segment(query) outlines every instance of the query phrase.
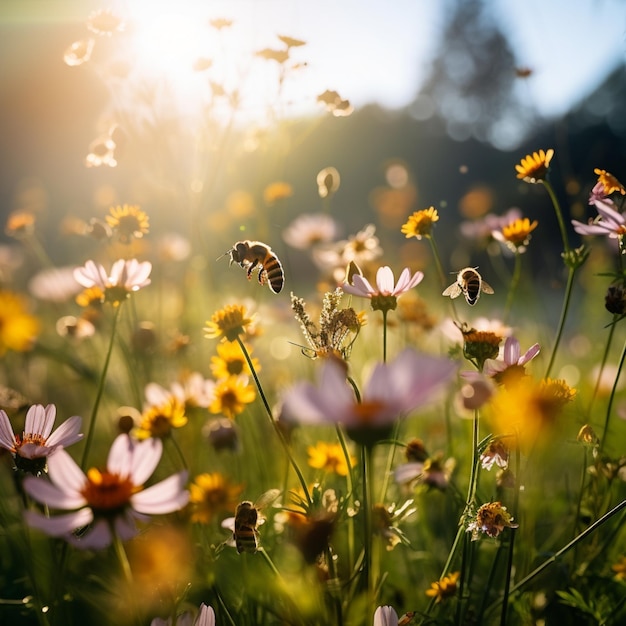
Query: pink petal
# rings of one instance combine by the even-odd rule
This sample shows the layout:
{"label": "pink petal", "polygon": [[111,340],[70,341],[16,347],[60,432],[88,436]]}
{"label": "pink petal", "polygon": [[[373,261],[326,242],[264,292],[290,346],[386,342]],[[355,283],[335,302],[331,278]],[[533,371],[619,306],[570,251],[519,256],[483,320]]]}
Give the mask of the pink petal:
{"label": "pink petal", "polygon": [[540,346],[538,342],[528,349],[524,355],[520,358],[518,364],[520,365],[524,365],[534,358],[540,351]]}
{"label": "pink petal", "polygon": [[0,446],[1,446],[11,451],[15,445],[15,436],[8,416],[4,410],[0,410]]}
{"label": "pink petal", "polygon": [[508,365],[517,365],[520,357],[520,345],[518,340],[513,337],[508,337],[505,342],[503,353],[503,358],[504,362]]}
{"label": "pink petal", "polygon": [[361,297],[369,297],[376,293],[376,292],[366,278],[357,274],[352,277],[353,284],[344,283],[343,288],[344,292]]}
{"label": "pink petal", "polygon": [[93,521],[93,511],[89,508],[83,508],[71,513],[50,517],[46,517],[34,511],[26,511],[24,515],[28,525],[41,531],[49,535],[57,537],[71,534],[74,530],[84,527]]}
{"label": "pink petal", "polygon": [[102,549],[108,546],[112,543],[112,537],[109,524],[105,519],[98,519],[90,529],[85,534],[80,537],[71,537],[71,543],[75,546],[84,549]]}
{"label": "pink petal", "polygon": [[189,497],[189,493],[184,489],[187,479],[187,471],[182,471],[146,489],[135,494],[131,498],[131,502],[134,509],[141,513],[150,514],[163,514],[178,510],[187,504]]}
{"label": "pink petal", "polygon": [[58,446],[66,447],[82,439],[84,436],[80,431],[82,424],[82,418],[79,416],[73,416],[68,419],[56,429],[54,433],[50,436],[46,442],[47,447]]}
{"label": "pink petal", "polygon": [[48,470],[51,481],[60,489],[68,495],[78,495],[83,489],[87,481],[87,478],[81,469],[67,452],[63,450],[59,450],[48,458]]}
{"label": "pink petal", "polygon": [[622,225],[625,223],[624,216],[615,209],[615,203],[608,199],[594,201],[594,204],[602,218],[610,221],[618,225]]}
{"label": "pink petal", "polygon": [[114,528],[117,535],[122,541],[126,541],[132,538],[138,534],[137,527],[131,513],[127,512],[126,514],[117,516],[114,521]]}
{"label": "pink petal", "polygon": [[107,461],[107,467],[108,471],[123,477],[129,477],[131,474],[132,461],[135,445],[130,437],[124,434],[119,434],[112,444],[109,453]]}
{"label": "pink petal", "polygon": [[54,509],[68,510],[75,509],[85,506],[87,503],[86,499],[78,493],[68,493],[64,491],[59,487],[49,482],[45,478],[39,477],[29,476],[25,478],[23,485],[25,490],[33,499]]}
{"label": "pink petal", "polygon": [[378,293],[382,295],[390,295],[394,290],[394,276],[392,271],[389,266],[383,266],[378,269],[376,277],[376,281],[378,289]]}
{"label": "pink petal", "polygon": [[161,458],[162,452],[162,440],[153,438],[137,443],[133,453],[132,464],[129,475],[133,483],[138,486],[144,484],[153,473],[157,466]]}
{"label": "pink petal", "polygon": [[394,609],[390,606],[381,606],[376,609],[374,616],[374,626],[398,626],[398,618],[397,614]]}
{"label": "pink petal", "polygon": [[410,462],[397,466],[394,471],[394,477],[396,482],[401,485],[409,483],[422,476],[424,464],[417,462]]}
{"label": "pink petal", "polygon": [[606,227],[599,224],[584,224],[576,220],[571,220],[574,227],[575,232],[585,235],[606,235],[612,230]]}
{"label": "pink petal", "polygon": [[28,411],[26,416],[24,432],[28,434],[40,434],[45,440],[50,433],[54,424],[56,413],[56,407],[53,405],[49,405],[45,408],[41,405],[32,405]]}
{"label": "pink petal", "polygon": [[202,603],[200,606],[200,611],[198,616],[195,621],[194,626],[215,626],[215,614],[213,608]]}

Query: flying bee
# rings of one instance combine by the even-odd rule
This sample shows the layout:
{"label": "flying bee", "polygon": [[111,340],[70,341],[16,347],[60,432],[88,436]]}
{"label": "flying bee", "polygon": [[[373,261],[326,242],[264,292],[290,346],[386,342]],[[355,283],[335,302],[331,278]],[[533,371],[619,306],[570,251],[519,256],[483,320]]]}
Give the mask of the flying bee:
{"label": "flying bee", "polygon": [[268,245],[259,241],[251,241],[247,240],[235,243],[231,250],[223,254],[230,254],[230,265],[234,262],[238,264],[243,268],[247,270],[247,277],[250,280],[254,270],[258,269],[258,281],[263,286],[267,281],[272,292],[277,294],[282,290],[284,283],[284,273],[281,262]]}
{"label": "flying bee", "polygon": [[468,304],[472,306],[476,304],[480,296],[481,291],[488,294],[494,294],[494,289],[482,279],[476,268],[466,267],[459,271],[457,275],[456,281],[446,288],[441,295],[448,296],[453,299],[463,294]]}
{"label": "flying bee", "polygon": [[[260,496],[256,502],[244,501],[238,504],[236,510],[232,528],[233,532],[233,541],[238,553],[246,552],[249,553],[256,553],[259,546],[259,535],[257,527],[262,524],[265,520],[260,510],[272,503],[280,494],[280,489],[271,489]],[[223,525],[226,525],[227,519]]]}

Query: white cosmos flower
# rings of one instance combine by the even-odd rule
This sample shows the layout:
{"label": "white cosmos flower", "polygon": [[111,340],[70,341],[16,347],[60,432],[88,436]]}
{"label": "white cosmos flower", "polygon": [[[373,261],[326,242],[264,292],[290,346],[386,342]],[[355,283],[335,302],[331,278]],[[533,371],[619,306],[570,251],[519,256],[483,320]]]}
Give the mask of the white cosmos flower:
{"label": "white cosmos flower", "polygon": [[398,296],[412,289],[422,281],[424,274],[418,270],[412,277],[409,269],[405,268],[402,272],[396,284],[393,272],[389,266],[383,266],[378,269],[376,276],[376,288],[375,290],[366,278],[356,273],[352,278],[352,284],[344,283],[342,287],[343,291],[353,295],[372,298],[374,296]]}
{"label": "white cosmos flower", "polygon": [[374,626],[398,626],[398,616],[396,612],[393,607],[389,606],[379,606],[376,610],[374,616],[374,620],[373,622]]}
{"label": "white cosmos flower", "polygon": [[[107,546],[113,541],[113,532],[122,540],[127,540],[137,534],[135,520],[145,520],[147,515],[171,513],[187,505],[189,494],[184,488],[187,478],[187,472],[183,471],[144,489],[143,485],[153,473],[160,460],[162,452],[162,442],[155,438],[136,443],[126,435],[119,435],[112,444],[108,457],[106,469],[102,471],[92,468],[85,474],[69,455],[63,449],[49,458],[48,465],[49,481],[42,478],[27,477],[24,483],[25,490],[33,499],[53,509],[71,511],[64,514],[46,517],[34,511],[28,511],[24,514],[29,525],[53,536],[63,537],[79,547],[99,549]],[[78,537],[71,534],[86,526],[90,527]]]}
{"label": "white cosmos flower", "polygon": [[77,442],[83,438],[83,434],[79,432],[82,424],[82,417],[74,416],[67,420],[52,433],[56,414],[56,406],[51,404],[45,407],[41,405],[31,406],[26,415],[24,430],[21,436],[15,435],[9,419],[5,411],[0,409],[0,446],[8,450],[13,454],[17,468],[36,474],[44,471],[47,458],[59,449]]}
{"label": "white cosmos flower", "polygon": [[99,287],[105,295],[105,300],[118,304],[130,294],[150,284],[150,275],[152,267],[150,262],[140,262],[136,259],[119,259],[112,266],[109,274],[102,265],[96,263],[92,260],[87,261],[85,265],[74,270],[74,277],[79,284],[86,288]]}

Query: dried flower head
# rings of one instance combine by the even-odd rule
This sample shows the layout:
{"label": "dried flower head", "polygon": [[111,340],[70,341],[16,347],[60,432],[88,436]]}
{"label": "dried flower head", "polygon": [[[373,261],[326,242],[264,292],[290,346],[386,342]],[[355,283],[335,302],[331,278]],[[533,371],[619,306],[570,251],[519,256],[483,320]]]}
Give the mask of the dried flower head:
{"label": "dried flower head", "polygon": [[92,32],[98,35],[109,36],[124,29],[125,25],[123,20],[109,9],[98,9],[89,16],[86,23],[88,29]]}
{"label": "dried flower head", "polygon": [[554,155],[554,150],[550,149],[546,151],[540,150],[523,158],[519,164],[515,166],[517,173],[517,178],[521,179],[529,183],[541,183],[546,177],[549,169],[549,165]]}
{"label": "dried flower head", "polygon": [[291,306],[296,318],[300,323],[303,334],[309,346],[302,349],[303,354],[313,359],[333,355],[343,359],[349,358],[352,346],[361,327],[362,323],[358,315],[352,307],[338,308],[343,294],[339,288],[332,292],[328,292],[324,295],[322,309],[319,319],[319,325],[314,324],[305,308],[305,301],[291,293]]}
{"label": "dried flower head", "polygon": [[499,502],[491,502],[481,506],[476,513],[475,517],[471,523],[467,526],[467,532],[471,532],[473,541],[477,540],[482,532],[490,537],[496,537],[506,528],[517,528],[519,524],[513,523],[513,518],[508,512],[506,508]]}
{"label": "dried flower head", "polygon": [[476,363],[479,370],[482,370],[487,359],[495,359],[499,352],[499,346],[502,340],[502,336],[490,331],[480,331],[466,325],[461,326],[457,325],[463,336],[463,353],[466,359]]}
{"label": "dried flower head", "polygon": [[605,297],[605,307],[607,311],[615,315],[622,315],[626,314],[626,286],[622,283],[616,283],[608,287]]}
{"label": "dried flower head", "polygon": [[318,191],[320,198],[324,198],[331,197],[339,189],[340,183],[340,175],[338,171],[335,167],[330,166],[323,169],[318,173],[317,178]]}

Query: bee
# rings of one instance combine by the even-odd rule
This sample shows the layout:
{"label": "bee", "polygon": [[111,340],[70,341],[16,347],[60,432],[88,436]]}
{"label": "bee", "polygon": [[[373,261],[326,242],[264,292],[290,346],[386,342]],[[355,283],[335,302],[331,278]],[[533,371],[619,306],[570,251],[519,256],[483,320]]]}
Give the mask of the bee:
{"label": "bee", "polygon": [[259,535],[257,527],[262,524],[265,520],[261,514],[261,509],[273,502],[280,494],[280,490],[276,489],[271,489],[260,496],[256,502],[244,501],[238,504],[235,513],[233,529],[233,540],[238,553],[246,552],[249,553],[256,553],[259,546]]}
{"label": "bee", "polygon": [[441,295],[448,296],[453,299],[463,294],[468,304],[474,306],[479,299],[481,291],[488,294],[494,294],[494,289],[482,279],[476,268],[466,267],[459,271],[457,275],[456,281],[446,288]]}
{"label": "bee", "polygon": [[230,264],[237,263],[243,268],[247,270],[247,276],[250,280],[254,270],[258,268],[258,281],[263,286],[267,281],[272,292],[277,294],[282,290],[284,283],[284,273],[281,262],[268,245],[259,241],[251,241],[247,240],[235,243],[231,250],[224,253],[230,255]]}

